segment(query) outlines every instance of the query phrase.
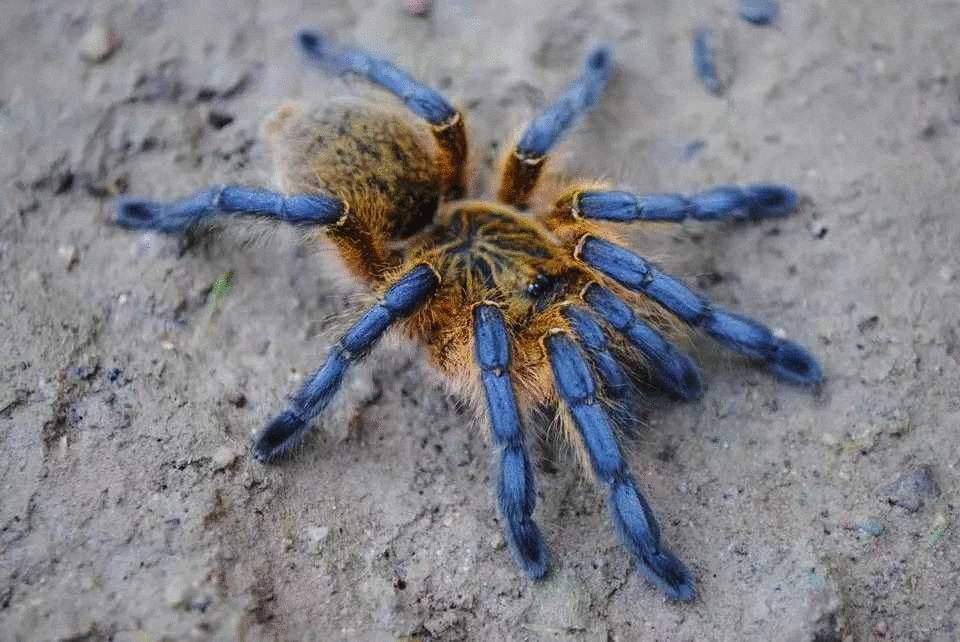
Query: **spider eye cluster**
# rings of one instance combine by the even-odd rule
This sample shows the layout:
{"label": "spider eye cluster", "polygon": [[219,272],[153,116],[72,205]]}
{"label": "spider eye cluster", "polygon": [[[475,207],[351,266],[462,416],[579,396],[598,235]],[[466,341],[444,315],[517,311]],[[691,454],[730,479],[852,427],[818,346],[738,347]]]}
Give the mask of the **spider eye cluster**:
{"label": "spider eye cluster", "polygon": [[536,277],[527,285],[526,292],[531,298],[539,298],[545,294],[555,282],[555,277],[542,273],[538,273]]}

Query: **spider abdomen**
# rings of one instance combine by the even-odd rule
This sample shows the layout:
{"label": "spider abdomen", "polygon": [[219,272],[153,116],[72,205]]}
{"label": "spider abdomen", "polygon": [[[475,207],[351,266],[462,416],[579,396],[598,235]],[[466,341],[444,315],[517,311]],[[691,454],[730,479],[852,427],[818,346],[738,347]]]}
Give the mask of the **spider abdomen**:
{"label": "spider abdomen", "polygon": [[390,243],[408,238],[432,222],[446,187],[436,160],[436,147],[425,128],[386,110],[358,100],[340,100],[323,105],[311,113],[304,113],[296,103],[284,103],[266,122],[264,129],[273,151],[279,182],[285,192],[297,194],[328,193],[354,205],[341,224],[328,229],[327,234],[339,247],[348,267],[373,282],[379,281],[383,272],[399,265],[404,260],[389,248]]}

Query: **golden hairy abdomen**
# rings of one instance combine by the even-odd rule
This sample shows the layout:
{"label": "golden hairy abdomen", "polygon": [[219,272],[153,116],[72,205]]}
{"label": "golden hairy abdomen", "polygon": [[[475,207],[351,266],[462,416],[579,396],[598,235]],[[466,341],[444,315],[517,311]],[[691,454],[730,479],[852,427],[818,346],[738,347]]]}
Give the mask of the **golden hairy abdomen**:
{"label": "golden hairy abdomen", "polygon": [[405,238],[433,219],[444,188],[436,162],[436,145],[427,128],[371,104],[356,100],[340,100],[323,105],[308,113],[298,103],[285,102],[264,123],[264,135],[272,148],[278,184],[286,194],[326,193],[337,196],[353,207],[342,224],[328,228],[326,233],[337,245],[348,267],[370,282],[380,282],[385,273],[400,265],[401,259],[388,246],[389,241]]}
{"label": "golden hairy abdomen", "polygon": [[283,103],[264,124],[264,132],[272,148],[282,188],[291,193],[330,191],[344,198],[347,194],[374,189],[392,201],[406,201],[413,195],[427,191],[439,193],[440,186],[435,165],[435,145],[425,128],[371,104],[355,100],[340,100],[323,105],[308,114],[296,103]]}

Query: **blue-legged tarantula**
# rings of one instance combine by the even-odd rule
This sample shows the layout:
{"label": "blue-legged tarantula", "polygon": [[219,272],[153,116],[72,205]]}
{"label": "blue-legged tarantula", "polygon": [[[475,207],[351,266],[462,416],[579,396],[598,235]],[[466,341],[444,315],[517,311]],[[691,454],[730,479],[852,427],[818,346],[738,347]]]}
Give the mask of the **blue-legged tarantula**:
{"label": "blue-legged tarantula", "polygon": [[558,408],[560,423],[583,464],[607,488],[610,513],[623,544],[637,558],[641,571],[671,599],[689,601],[696,596],[692,573],[662,544],[657,522],[624,461],[618,434],[630,415],[621,411],[643,381],[679,399],[696,399],[702,386],[692,359],[678,347],[693,327],[796,384],[814,384],[822,378],[819,365],[803,347],[774,335],[764,324],[720,309],[615,240],[613,224],[646,221],[735,220],[785,216],[797,206],[796,192],[779,185],[726,186],[691,196],[671,195],[641,196],[588,183],[540,178],[549,151],[598,99],[613,69],[610,51],[600,47],[588,56],[584,73],[533,119],[504,161],[496,200],[464,200],[468,188],[466,130],[462,114],[437,92],[415,81],[389,62],[338,46],[307,30],[297,38],[306,55],[334,72],[360,75],[399,98],[419,120],[400,116],[368,104],[330,104],[308,115],[287,104],[264,126],[277,154],[282,193],[222,185],[172,203],[126,198],[118,204],[118,225],[181,234],[215,217],[254,216],[294,223],[311,235],[323,233],[336,247],[346,267],[378,294],[378,302],[337,341],[323,363],[285,409],[258,434],[252,449],[258,461],[273,461],[291,452],[336,393],[350,365],[365,356],[389,327],[396,326],[426,349],[433,364],[455,388],[466,390],[486,418],[497,457],[497,502],[509,546],[517,562],[533,580],[544,578],[550,568],[547,547],[532,516],[537,496],[524,428],[544,406]]}

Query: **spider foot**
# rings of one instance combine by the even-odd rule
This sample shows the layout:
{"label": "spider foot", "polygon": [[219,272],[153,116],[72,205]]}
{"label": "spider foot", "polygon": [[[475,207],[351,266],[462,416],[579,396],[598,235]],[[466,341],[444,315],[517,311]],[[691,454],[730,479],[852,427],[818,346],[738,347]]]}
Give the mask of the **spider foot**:
{"label": "spider foot", "polygon": [[536,581],[544,579],[550,571],[549,551],[533,519],[515,520],[507,519],[506,531],[508,535],[507,539],[515,560],[529,578]]}
{"label": "spider foot", "polygon": [[191,228],[199,218],[195,211],[154,201],[132,198],[122,198],[117,203],[114,223],[127,229],[150,230],[171,234],[184,232]]}
{"label": "spider foot", "polygon": [[253,454],[256,459],[263,463],[275,461],[289,455],[302,438],[308,426],[308,422],[291,410],[286,410],[271,421],[258,435],[253,446]]}
{"label": "spider foot", "polygon": [[808,351],[798,344],[780,339],[775,349],[775,356],[771,361],[769,367],[775,374],[784,379],[798,384],[817,384],[823,380],[823,372],[816,358]]}
{"label": "spider foot", "polygon": [[634,481],[626,475],[620,475],[611,483],[609,502],[611,517],[624,545],[640,562],[639,571],[653,584],[663,591],[671,601],[692,601],[696,596],[693,576],[683,563],[660,542],[660,531],[653,513],[642,494],[638,490]]}
{"label": "spider foot", "polygon": [[797,343],[779,338],[766,326],[750,318],[734,314],[714,306],[702,324],[703,328],[712,338],[746,356],[757,360],[764,364],[772,373],[789,382],[802,385],[819,383],[823,377],[822,369],[813,355]]}
{"label": "spider foot", "polygon": [[666,594],[667,598],[672,601],[690,602],[696,599],[697,595],[693,576],[683,563],[670,551],[662,547],[658,551],[642,559],[638,571],[650,582]]}

